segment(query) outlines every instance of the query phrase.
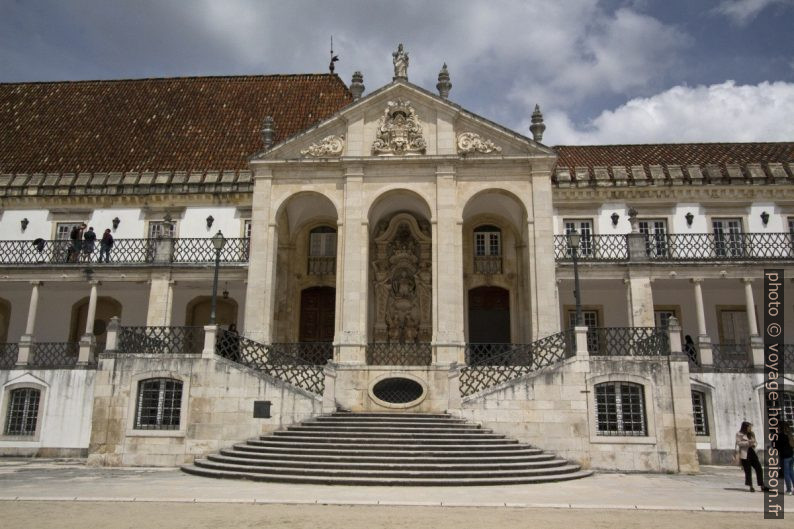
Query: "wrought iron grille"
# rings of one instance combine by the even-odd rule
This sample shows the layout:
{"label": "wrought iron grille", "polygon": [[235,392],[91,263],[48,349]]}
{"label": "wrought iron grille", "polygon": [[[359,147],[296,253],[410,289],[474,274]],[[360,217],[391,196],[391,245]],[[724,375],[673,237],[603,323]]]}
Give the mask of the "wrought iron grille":
{"label": "wrought iron grille", "polygon": [[275,343],[271,344],[272,350],[278,354],[284,354],[302,359],[308,363],[314,365],[323,365],[333,358],[333,344],[330,342],[299,342],[297,343]]}
{"label": "wrought iron grille", "polygon": [[708,436],[709,434],[707,409],[705,393],[693,390],[691,391],[693,414],[695,433],[699,436]]}
{"label": "wrought iron grille", "polygon": [[392,365],[411,366],[430,365],[432,362],[432,348],[430,343],[371,343],[367,345],[366,356],[368,365]]}
{"label": "wrought iron grille", "polygon": [[40,391],[34,388],[19,388],[11,391],[9,397],[10,402],[8,406],[4,434],[9,435],[31,436],[35,435],[37,424],[40,396]]}
{"label": "wrought iron grille", "polygon": [[4,370],[13,369],[17,361],[19,348],[17,343],[0,343],[0,370]]}
{"label": "wrought iron grille", "polygon": [[643,385],[625,382],[610,382],[595,385],[596,409],[596,430],[598,436],[646,436],[646,423]]}
{"label": "wrought iron grille", "polygon": [[501,256],[483,255],[485,256],[474,256],[474,274],[493,275],[497,275],[502,273],[502,260]]}
{"label": "wrought iron grille", "polygon": [[135,420],[135,429],[152,430],[178,430],[180,426],[182,393],[183,385],[182,381],[168,378],[154,378],[140,381],[138,385],[138,390]]}
{"label": "wrought iron grille", "polygon": [[672,234],[665,235],[666,241],[665,248],[667,252],[648,255],[651,261],[690,261],[773,260],[794,260],[794,240],[790,233],[753,233],[741,234],[737,233],[723,234]]}
{"label": "wrought iron grille", "polygon": [[[174,246],[173,263],[214,263],[216,254],[216,251],[210,238],[178,238],[173,240]],[[245,238],[228,238],[223,248],[220,253],[220,262],[228,263],[243,262],[247,262],[249,254],[249,239]]]}
{"label": "wrought iron grille", "polygon": [[424,391],[421,385],[417,382],[413,380],[401,377],[394,377],[379,381],[372,389],[374,395],[382,401],[393,404],[403,404],[412,402],[418,399],[423,395]]}
{"label": "wrought iron grille", "polygon": [[270,376],[306,390],[321,395],[324,389],[324,374],[322,366],[310,361],[291,354],[286,351],[263,344],[224,330],[219,330],[216,341],[216,355],[266,373]]}
{"label": "wrought iron grille", "polygon": [[590,327],[588,331],[588,351],[590,355],[597,356],[657,356],[670,354],[668,331],[664,328],[648,327],[620,327],[594,328]]}
{"label": "wrought iron grille", "polygon": [[527,344],[495,343],[467,343],[465,350],[465,359],[467,365],[524,365],[531,361],[531,346]]}
{"label": "wrought iron grille", "polygon": [[128,354],[140,353],[173,355],[178,354],[200,354],[203,347],[204,332],[202,327],[175,327],[151,326],[149,327],[120,327],[118,337],[118,352]]}
{"label": "wrought iron grille", "polygon": [[333,275],[336,271],[336,256],[309,256],[308,261],[308,275]]}
{"label": "wrought iron grille", "polygon": [[468,396],[522,376],[575,355],[575,343],[573,330],[567,330],[528,344],[494,344],[498,347],[505,347],[505,351],[500,354],[488,354],[488,350],[480,347],[484,344],[472,344],[472,348],[467,351],[467,357],[483,363],[472,364],[461,369],[460,378],[460,390],[462,396]]}
{"label": "wrought iron grille", "polygon": [[745,344],[712,344],[713,365],[715,371],[734,372],[743,372],[752,371],[753,367],[750,352],[750,346]]}
{"label": "wrought iron grille", "polygon": [[73,367],[77,364],[79,353],[79,343],[75,342],[38,342],[33,344],[32,351],[32,357],[29,362],[31,367],[46,368],[68,368]]}
{"label": "wrought iron grille", "polygon": [[784,364],[784,372],[789,373],[794,373],[794,344],[784,344],[783,354]]}
{"label": "wrought iron grille", "polygon": [[[582,244],[577,252],[577,259],[581,262],[597,262],[601,261],[606,262],[627,261],[629,257],[627,237],[624,235],[590,235],[587,240],[587,245]],[[555,235],[554,239],[555,249],[555,259],[558,261],[572,261],[572,250],[568,244],[567,236],[563,235]]]}

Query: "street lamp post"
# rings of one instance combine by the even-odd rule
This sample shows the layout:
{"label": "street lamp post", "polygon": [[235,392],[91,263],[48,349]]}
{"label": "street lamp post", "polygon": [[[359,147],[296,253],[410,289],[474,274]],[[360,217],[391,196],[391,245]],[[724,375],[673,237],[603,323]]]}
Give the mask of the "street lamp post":
{"label": "street lamp post", "polygon": [[574,268],[574,288],[576,317],[575,325],[580,326],[584,325],[581,308],[580,291],[580,286],[578,270],[578,251],[581,240],[581,234],[576,231],[576,229],[574,229],[567,234],[568,245],[572,252],[572,256]]}
{"label": "street lamp post", "polygon": [[227,241],[220,230],[210,239],[215,250],[215,263],[211,304],[210,325],[215,325],[216,321],[217,289],[218,287],[218,280],[220,256],[222,250]]}

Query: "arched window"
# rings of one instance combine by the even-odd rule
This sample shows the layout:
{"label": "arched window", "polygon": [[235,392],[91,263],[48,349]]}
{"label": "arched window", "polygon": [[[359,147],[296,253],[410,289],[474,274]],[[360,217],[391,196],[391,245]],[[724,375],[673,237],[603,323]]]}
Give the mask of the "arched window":
{"label": "arched window", "polygon": [[182,393],[183,383],[178,380],[167,378],[153,378],[139,381],[135,419],[135,429],[154,430],[178,430],[180,426]]}
{"label": "arched window", "polygon": [[501,231],[498,227],[491,225],[483,225],[474,229],[474,273],[479,274],[502,274],[502,254]]}
{"label": "arched window", "polygon": [[644,397],[642,385],[628,382],[609,382],[595,385],[596,409],[596,429],[598,435],[631,436],[643,436],[647,435]]}
{"label": "arched window", "polygon": [[695,434],[699,436],[709,436],[709,429],[706,404],[706,396],[704,392],[691,390]]}
{"label": "arched window", "polygon": [[310,230],[309,244],[308,275],[323,275],[335,273],[335,267],[337,239],[337,233],[335,229],[327,226],[321,226]]}
{"label": "arched window", "polygon": [[41,392],[37,389],[33,388],[19,388],[11,391],[9,395],[9,402],[7,410],[6,422],[4,430],[4,435],[23,436],[34,436],[36,432]]}

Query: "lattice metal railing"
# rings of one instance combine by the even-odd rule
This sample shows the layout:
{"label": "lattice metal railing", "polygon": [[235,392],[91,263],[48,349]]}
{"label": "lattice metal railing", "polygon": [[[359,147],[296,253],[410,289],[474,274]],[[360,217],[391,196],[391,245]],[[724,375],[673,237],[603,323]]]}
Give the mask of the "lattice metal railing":
{"label": "lattice metal railing", "polygon": [[497,275],[502,273],[502,260],[501,256],[474,256],[474,274],[491,275]]}
{"label": "lattice metal railing", "polygon": [[136,354],[140,353],[172,355],[183,354],[200,354],[203,348],[204,336],[204,331],[202,327],[176,327],[151,326],[147,327],[123,327],[119,328],[117,348],[119,352],[125,354]]}
{"label": "lattice metal railing", "polygon": [[[580,244],[577,254],[578,261],[585,262],[595,262],[602,261],[606,262],[627,261],[629,257],[628,244],[626,235],[591,235],[581,237]],[[568,244],[567,235],[554,235],[555,260],[565,262],[573,260],[572,251]]]}
{"label": "lattice metal railing", "polygon": [[216,354],[229,360],[266,373],[270,376],[306,390],[321,395],[324,389],[324,374],[323,367],[305,359],[291,354],[284,350],[263,344],[224,330],[219,330],[216,341]]}
{"label": "lattice metal railing", "polygon": [[697,261],[794,260],[794,240],[791,234],[786,233],[702,234],[678,234],[665,236],[664,252],[653,253],[649,255],[649,259],[655,261]]}
{"label": "lattice metal railing", "polygon": [[[178,238],[173,240],[174,244],[173,257],[173,263],[213,263],[215,260],[216,252],[214,247],[210,238]],[[228,263],[243,262],[247,262],[249,254],[249,239],[245,238],[228,238],[220,254],[220,262]]]}
{"label": "lattice metal railing", "polygon": [[468,396],[517,378],[575,355],[575,338],[573,330],[567,330],[528,344],[494,344],[500,347],[504,347],[505,351],[500,354],[487,354],[481,344],[471,344],[472,348],[467,350],[468,357],[476,356],[481,363],[472,364],[461,369],[460,378],[460,390],[462,396]]}
{"label": "lattice metal railing", "polygon": [[336,257],[332,256],[310,256],[308,259],[308,275],[333,275],[336,271]]}
{"label": "lattice metal railing", "polygon": [[783,355],[784,363],[784,373],[794,373],[794,344],[785,344],[783,349],[784,353]]}
{"label": "lattice metal railing", "polygon": [[414,366],[430,365],[432,362],[432,348],[430,343],[376,343],[367,344],[366,355],[367,365]]}
{"label": "lattice metal railing", "polygon": [[735,372],[745,372],[752,371],[753,367],[751,351],[749,344],[712,344],[713,365],[714,371]]}
{"label": "lattice metal railing", "polygon": [[77,364],[79,356],[79,343],[75,342],[38,342],[33,344],[31,357],[29,360],[29,366],[39,368],[69,368],[73,367]]}
{"label": "lattice metal railing", "polygon": [[289,356],[300,358],[311,364],[318,365],[323,365],[333,358],[334,349],[332,342],[299,342],[297,343],[272,343],[271,348],[279,354],[283,353]]}
{"label": "lattice metal railing", "polygon": [[648,327],[619,327],[597,328],[590,327],[587,332],[588,351],[590,355],[597,356],[652,356],[669,355],[670,351],[668,331],[664,328]]}
{"label": "lattice metal railing", "polygon": [[13,369],[17,361],[19,349],[18,343],[0,343],[0,370],[6,370]]}

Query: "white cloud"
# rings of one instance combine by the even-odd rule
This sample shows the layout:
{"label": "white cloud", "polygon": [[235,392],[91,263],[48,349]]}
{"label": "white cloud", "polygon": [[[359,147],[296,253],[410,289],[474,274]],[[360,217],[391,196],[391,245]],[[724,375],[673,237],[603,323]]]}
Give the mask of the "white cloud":
{"label": "white cloud", "polygon": [[794,141],[794,83],[780,82],[764,82],[757,85],[737,85],[732,80],[720,84],[693,87],[677,86],[651,97],[633,99],[613,110],[605,111],[584,126],[576,126],[562,111],[549,111],[546,116],[547,127],[544,144],[596,144],[739,141]]}
{"label": "white cloud", "polygon": [[770,5],[777,4],[791,3],[791,0],[723,0],[715,9],[715,11],[729,18],[738,25],[744,25],[750,22],[762,11]]}

